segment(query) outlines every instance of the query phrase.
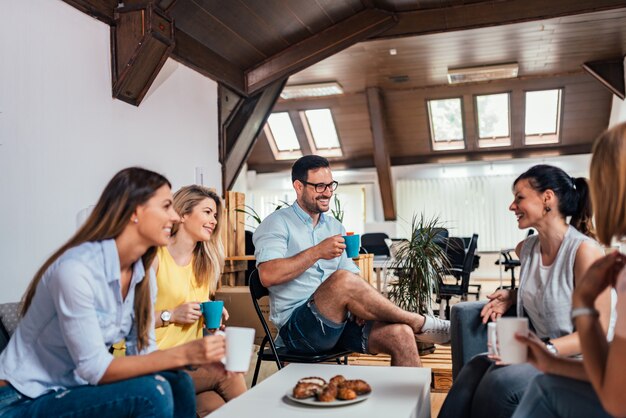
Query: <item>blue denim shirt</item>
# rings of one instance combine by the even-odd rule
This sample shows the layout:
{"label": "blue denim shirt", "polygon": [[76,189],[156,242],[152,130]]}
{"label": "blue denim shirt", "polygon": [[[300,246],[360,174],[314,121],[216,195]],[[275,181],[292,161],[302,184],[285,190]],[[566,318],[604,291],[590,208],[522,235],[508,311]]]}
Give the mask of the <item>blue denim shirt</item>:
{"label": "blue denim shirt", "polygon": [[[292,257],[330,237],[338,234],[345,235],[345,229],[341,223],[334,218],[322,213],[317,225],[313,228],[313,220],[295,201],[291,206],[274,212],[265,219],[256,230],[253,236],[257,266],[264,262],[276,259]],[[293,310],[307,301],[321,283],[337,270],[344,269],[358,274],[359,270],[353,261],[347,257],[344,251],[340,257],[328,260],[320,259],[302,274],[289,282],[269,287],[270,307],[270,319],[279,329],[289,318]]]}
{"label": "blue denim shirt", "polygon": [[[134,307],[135,287],[143,278],[145,272],[141,260],[134,264],[129,292],[125,300],[122,299],[120,284],[121,270],[117,248],[114,239],[97,242],[88,242],[68,250],[47,269],[37,287],[28,312],[21,320],[7,347],[0,356],[0,379],[8,380],[17,390],[28,397],[35,398],[49,391],[89,384],[94,385],[98,383],[114,358],[108,351],[111,345],[125,338],[127,346],[127,354],[137,354],[137,341],[134,324]],[[155,351],[154,323],[150,327],[150,345],[143,352]],[[156,283],[152,271],[150,275],[152,294],[154,298]]]}

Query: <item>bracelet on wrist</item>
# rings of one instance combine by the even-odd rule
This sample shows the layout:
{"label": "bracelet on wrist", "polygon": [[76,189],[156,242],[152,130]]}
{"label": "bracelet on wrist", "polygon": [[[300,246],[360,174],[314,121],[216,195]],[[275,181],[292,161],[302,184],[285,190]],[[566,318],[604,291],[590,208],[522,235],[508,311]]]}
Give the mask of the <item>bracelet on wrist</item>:
{"label": "bracelet on wrist", "polygon": [[576,308],[573,308],[571,312],[571,318],[573,323],[577,317],[584,316],[588,316],[599,317],[599,313],[595,308],[587,307],[580,307]]}

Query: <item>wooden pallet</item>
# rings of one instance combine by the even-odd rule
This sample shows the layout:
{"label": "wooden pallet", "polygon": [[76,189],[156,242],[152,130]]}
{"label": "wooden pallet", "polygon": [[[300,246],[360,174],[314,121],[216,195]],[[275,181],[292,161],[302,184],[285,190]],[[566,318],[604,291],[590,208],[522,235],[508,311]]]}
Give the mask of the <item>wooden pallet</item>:
{"label": "wooden pallet", "polygon": [[[436,346],[435,352],[431,354],[421,356],[423,366],[432,369],[431,391],[435,392],[448,392],[452,384],[451,348],[447,346]],[[353,353],[349,358],[349,364],[356,365],[390,366],[390,356],[382,354],[374,356],[365,354]]]}

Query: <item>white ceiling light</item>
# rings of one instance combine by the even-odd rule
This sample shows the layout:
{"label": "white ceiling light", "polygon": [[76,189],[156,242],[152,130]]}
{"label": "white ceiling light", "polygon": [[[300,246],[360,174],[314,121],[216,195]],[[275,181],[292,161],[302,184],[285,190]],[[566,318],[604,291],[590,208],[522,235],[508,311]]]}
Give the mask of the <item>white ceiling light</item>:
{"label": "white ceiling light", "polygon": [[500,79],[513,78],[517,77],[519,68],[517,63],[509,63],[505,64],[502,64],[464,68],[448,69],[448,80],[449,84],[455,84],[473,82],[479,82]]}
{"label": "white ceiling light", "polygon": [[319,97],[343,94],[343,90],[340,84],[336,82],[327,82],[323,83],[319,83],[302,85],[289,85],[285,86],[280,96],[283,99],[291,99],[307,97]]}

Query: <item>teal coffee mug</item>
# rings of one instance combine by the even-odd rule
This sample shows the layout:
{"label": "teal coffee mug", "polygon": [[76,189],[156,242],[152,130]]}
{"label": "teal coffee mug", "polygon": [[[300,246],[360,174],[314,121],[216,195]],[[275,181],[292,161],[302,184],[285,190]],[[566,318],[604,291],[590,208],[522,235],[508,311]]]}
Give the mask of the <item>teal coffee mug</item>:
{"label": "teal coffee mug", "polygon": [[351,235],[344,235],[343,237],[345,241],[346,249],[346,253],[348,258],[354,258],[358,257],[359,253],[360,245],[360,235],[356,234]]}
{"label": "teal coffee mug", "polygon": [[223,309],[224,305],[224,301],[218,300],[220,301],[209,301],[200,303],[200,309],[203,315],[205,323],[205,327],[208,329],[218,329],[220,328]]}

